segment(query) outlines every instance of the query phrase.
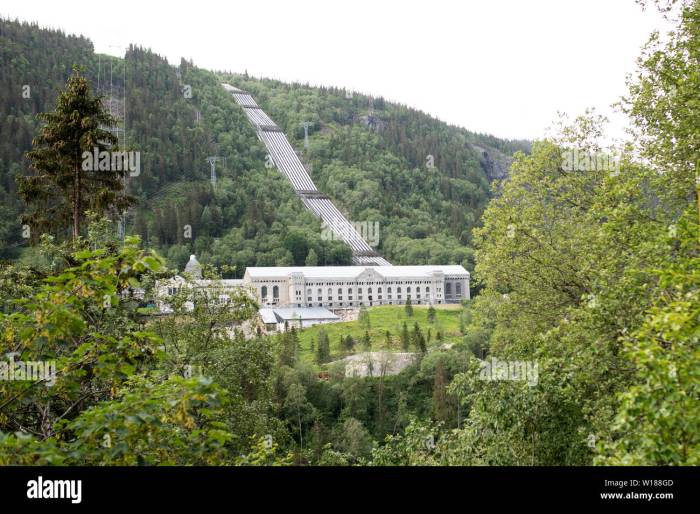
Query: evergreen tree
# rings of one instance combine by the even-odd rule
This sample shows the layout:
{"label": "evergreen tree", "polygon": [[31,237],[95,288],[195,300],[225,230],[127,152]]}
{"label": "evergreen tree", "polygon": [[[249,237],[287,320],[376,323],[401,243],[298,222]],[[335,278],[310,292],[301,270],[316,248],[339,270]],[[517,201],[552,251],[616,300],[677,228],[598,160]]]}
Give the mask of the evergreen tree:
{"label": "evergreen tree", "polygon": [[402,348],[404,351],[408,351],[410,346],[410,338],[409,333],[406,322],[403,322],[402,330],[401,335],[401,342]]}
{"label": "evergreen tree", "polygon": [[278,336],[279,350],[279,357],[280,365],[285,366],[294,367],[296,362],[297,354],[296,342],[290,331],[286,331]]}
{"label": "evergreen tree", "polygon": [[368,331],[365,331],[362,342],[363,342],[363,346],[366,352],[371,350],[371,338]]}
{"label": "evergreen tree", "polygon": [[366,330],[370,330],[370,316],[368,311],[365,305],[361,305],[359,310],[358,319],[360,326]]}
{"label": "evergreen tree", "polygon": [[351,335],[347,335],[345,339],[345,342],[344,347],[347,351],[351,352],[354,351],[355,344],[355,340],[354,339]]}
{"label": "evergreen tree", "polygon": [[305,265],[308,266],[318,266],[318,256],[316,252],[315,252],[313,248],[310,248],[305,261]]}
{"label": "evergreen tree", "polygon": [[385,347],[386,349],[390,349],[392,346],[392,338],[391,334],[389,330],[388,329],[385,333]]}
{"label": "evergreen tree", "polygon": [[330,360],[330,352],[329,339],[324,329],[322,327],[319,332],[317,344],[317,348],[316,359],[319,364],[327,362]]}
{"label": "evergreen tree", "polygon": [[36,233],[48,230],[60,235],[70,223],[73,241],[80,236],[86,210],[103,213],[112,209],[123,210],[134,200],[122,194],[123,186],[122,181],[128,171],[123,160],[117,163],[109,152],[109,163],[105,164],[102,159],[94,161],[95,153],[117,151],[117,138],[110,132],[100,127],[113,125],[114,120],[103,107],[101,97],[92,95],[90,84],[76,67],[63,90],[59,93],[55,111],[41,113],[38,117],[46,123],[32,143],[34,148],[25,154],[31,163],[33,174],[17,178],[19,192],[28,207],[22,220],[37,229]]}
{"label": "evergreen tree", "polygon": [[416,349],[422,353],[425,353],[427,348],[426,345],[425,338],[417,321],[416,323],[415,321],[412,335],[412,339]]}
{"label": "evergreen tree", "polygon": [[405,305],[405,312],[406,316],[411,317],[413,316],[413,309],[410,297],[409,296],[406,300]]}
{"label": "evergreen tree", "polygon": [[436,311],[432,304],[428,307],[427,318],[430,323],[434,323],[435,321],[436,315]]}

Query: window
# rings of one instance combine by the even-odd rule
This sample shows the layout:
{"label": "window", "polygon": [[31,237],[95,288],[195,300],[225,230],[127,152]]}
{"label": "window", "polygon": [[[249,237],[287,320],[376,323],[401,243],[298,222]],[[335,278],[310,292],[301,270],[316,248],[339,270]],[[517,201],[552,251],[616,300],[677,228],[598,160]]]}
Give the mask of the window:
{"label": "window", "polygon": [[445,285],[445,292],[446,296],[451,296],[452,294],[452,292],[451,283],[447,282]]}
{"label": "window", "polygon": [[461,284],[457,283],[455,287],[456,287],[456,296],[459,297],[461,296]]}
{"label": "window", "polygon": [[273,285],[273,299],[278,299],[279,297],[279,288],[276,284],[274,287]]}
{"label": "window", "polygon": [[268,295],[268,291],[267,286],[262,286],[261,291],[261,296],[264,301],[266,299]]}

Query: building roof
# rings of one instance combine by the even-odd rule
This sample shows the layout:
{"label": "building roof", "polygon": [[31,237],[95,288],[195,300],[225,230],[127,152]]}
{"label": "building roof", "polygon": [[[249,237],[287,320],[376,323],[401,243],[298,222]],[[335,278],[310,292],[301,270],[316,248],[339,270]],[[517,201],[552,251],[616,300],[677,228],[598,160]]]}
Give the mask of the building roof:
{"label": "building roof", "polygon": [[188,262],[185,267],[185,272],[189,274],[192,278],[197,279],[202,279],[202,268],[200,264],[197,260],[194,254],[192,254]]}
{"label": "building roof", "polygon": [[320,307],[304,307],[300,308],[262,308],[258,310],[264,323],[281,323],[285,321],[306,320],[339,320],[339,317],[327,309]]}
{"label": "building roof", "polygon": [[259,308],[259,313],[262,319],[263,323],[268,324],[272,324],[277,323],[277,319],[274,313],[273,309],[267,308]]}
{"label": "building roof", "polygon": [[252,279],[281,278],[289,277],[293,273],[300,273],[307,279],[355,279],[367,270],[374,272],[385,278],[393,279],[400,278],[430,278],[433,272],[441,272],[447,275],[458,275],[469,277],[469,273],[462,265],[421,265],[419,266],[341,266],[309,267],[248,267],[245,274]]}

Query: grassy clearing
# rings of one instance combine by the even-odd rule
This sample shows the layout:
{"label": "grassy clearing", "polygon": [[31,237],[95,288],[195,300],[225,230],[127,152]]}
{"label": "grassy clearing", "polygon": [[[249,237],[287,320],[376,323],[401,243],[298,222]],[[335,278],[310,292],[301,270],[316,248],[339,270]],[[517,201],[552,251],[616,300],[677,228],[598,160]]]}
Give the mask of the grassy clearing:
{"label": "grassy clearing", "polygon": [[[370,323],[369,333],[371,341],[371,347],[372,351],[385,350],[402,351],[400,337],[404,321],[411,333],[413,329],[414,323],[417,322],[426,338],[429,329],[431,333],[430,347],[437,344],[437,331],[442,332],[444,343],[454,343],[462,341],[460,330],[460,316],[463,311],[461,305],[436,305],[436,320],[432,323],[428,322],[427,316],[428,310],[427,306],[417,306],[413,305],[413,317],[406,316],[404,306],[384,306],[368,308]],[[318,325],[299,331],[301,346],[299,357],[303,362],[313,362],[314,356],[310,349],[312,340],[316,343],[320,329],[324,329],[329,338],[332,358],[341,358],[346,354],[340,345],[340,336],[351,335],[356,341],[355,352],[365,351],[361,341],[366,331],[358,321]],[[392,346],[387,349],[386,342],[386,331],[391,333]],[[416,351],[412,346],[409,351]]]}

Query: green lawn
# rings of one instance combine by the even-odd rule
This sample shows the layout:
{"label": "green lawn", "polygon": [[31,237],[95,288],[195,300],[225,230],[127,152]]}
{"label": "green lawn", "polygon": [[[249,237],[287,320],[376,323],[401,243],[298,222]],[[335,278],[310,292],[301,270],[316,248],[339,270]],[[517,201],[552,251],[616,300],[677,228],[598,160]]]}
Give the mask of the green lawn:
{"label": "green lawn", "polygon": [[[436,336],[438,331],[442,332],[444,343],[453,343],[463,340],[459,330],[459,321],[462,310],[461,305],[435,305],[436,313],[435,323],[429,323],[427,319],[428,306],[417,306],[413,305],[413,317],[406,316],[404,306],[384,306],[368,308],[370,323],[369,335],[372,341],[371,351],[386,350],[385,335],[387,330],[391,333],[393,344],[389,350],[402,351],[400,337],[403,323],[406,322],[409,332],[412,332],[414,324],[417,321],[425,337],[430,329],[432,336],[429,346],[437,344]],[[316,341],[320,330],[324,329],[329,338],[332,359],[342,358],[345,354],[340,345],[340,336],[351,335],[356,341],[355,352],[363,352],[364,348],[361,342],[365,330],[358,321],[318,325],[299,331],[301,345],[300,360],[307,362],[313,362],[314,354],[310,352],[311,341]],[[416,351],[413,346],[408,351]]]}

